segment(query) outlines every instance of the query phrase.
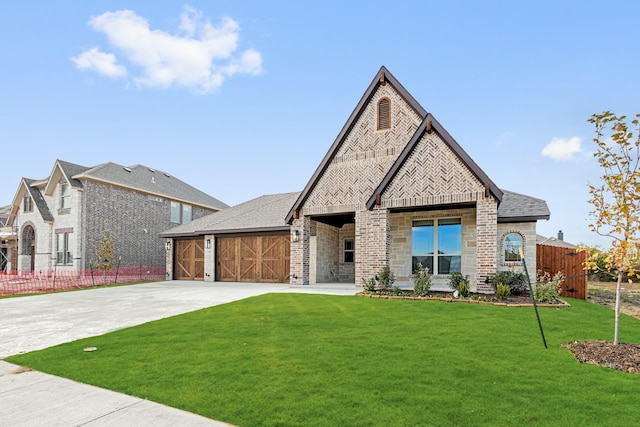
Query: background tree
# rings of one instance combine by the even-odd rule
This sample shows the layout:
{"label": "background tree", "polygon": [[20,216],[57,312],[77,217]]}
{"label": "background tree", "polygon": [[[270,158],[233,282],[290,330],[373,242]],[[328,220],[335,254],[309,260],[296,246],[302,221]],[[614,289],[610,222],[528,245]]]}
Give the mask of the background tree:
{"label": "background tree", "polygon": [[[619,323],[621,284],[624,279],[631,281],[631,277],[639,275],[640,273],[635,267],[638,256],[637,246],[640,223],[640,143],[639,113],[630,123],[636,130],[637,138],[629,128],[624,115],[619,117],[609,111],[594,115],[587,121],[594,124],[596,136],[594,140],[598,148],[594,155],[602,170],[601,182],[599,186],[589,185],[590,201],[594,208],[590,213],[596,222],[590,224],[590,228],[599,235],[611,237],[612,243],[605,256],[606,267],[617,273],[615,316],[614,345],[619,343]],[[590,256],[587,262],[587,267],[593,266],[597,260]]]}
{"label": "background tree", "polygon": [[109,229],[108,225],[108,221],[105,220],[103,227],[103,236],[96,254],[97,260],[95,266],[103,272],[104,279],[106,284],[106,272],[114,267],[115,258],[114,253],[115,249],[116,233]]}

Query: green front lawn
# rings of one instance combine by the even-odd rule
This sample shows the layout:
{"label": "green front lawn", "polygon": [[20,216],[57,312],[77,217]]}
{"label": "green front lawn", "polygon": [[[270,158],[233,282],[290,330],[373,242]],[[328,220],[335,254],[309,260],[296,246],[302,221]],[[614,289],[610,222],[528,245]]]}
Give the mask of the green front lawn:
{"label": "green front lawn", "polygon": [[[8,357],[6,361],[159,402],[241,426],[320,426],[531,425],[604,426],[636,425],[640,417],[640,406],[634,402],[640,391],[640,376],[577,362],[570,351],[559,345],[572,340],[612,339],[613,311],[584,301],[571,300],[571,308],[540,308],[549,349],[543,347],[533,308],[490,306],[429,301],[383,300],[354,297],[296,294],[270,294],[194,312],[23,355]],[[640,320],[622,315],[620,341],[640,343]],[[83,352],[88,345],[98,347],[96,352]]]}

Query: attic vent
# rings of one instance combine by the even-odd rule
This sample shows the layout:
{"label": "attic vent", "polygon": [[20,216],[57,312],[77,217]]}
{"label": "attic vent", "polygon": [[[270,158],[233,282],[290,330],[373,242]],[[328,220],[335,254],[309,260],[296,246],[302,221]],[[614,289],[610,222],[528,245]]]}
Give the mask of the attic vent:
{"label": "attic vent", "polygon": [[128,172],[132,172],[132,169],[128,167],[123,167],[124,170]]}
{"label": "attic vent", "polygon": [[379,130],[390,129],[391,125],[390,110],[390,100],[387,98],[382,98],[378,103],[378,124],[377,129]]}
{"label": "attic vent", "polygon": [[155,170],[151,168],[148,168],[149,171],[153,173],[155,173]]}
{"label": "attic vent", "polygon": [[154,183],[156,183],[155,179],[156,178],[152,176],[151,178],[151,182]]}
{"label": "attic vent", "polygon": [[171,177],[168,173],[164,173],[165,176],[170,178]]}

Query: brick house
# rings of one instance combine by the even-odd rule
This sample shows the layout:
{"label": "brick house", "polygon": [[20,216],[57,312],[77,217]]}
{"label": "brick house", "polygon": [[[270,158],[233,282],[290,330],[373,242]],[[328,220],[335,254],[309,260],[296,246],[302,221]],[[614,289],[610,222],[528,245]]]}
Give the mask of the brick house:
{"label": "brick house", "polygon": [[223,209],[227,205],[168,174],[142,165],[126,167],[109,162],[89,168],[57,159],[50,175],[44,179],[36,180],[23,178],[13,199],[6,226],[15,231],[16,239],[8,251],[13,253],[6,269],[19,272],[56,270],[61,271],[81,271],[90,268],[102,241],[104,227],[115,233],[115,254],[122,267],[134,266],[165,267],[165,243],[157,237],[161,231]]}
{"label": "brick house", "polygon": [[[296,286],[324,282],[350,282],[361,284],[363,278],[373,277],[382,266],[389,266],[397,276],[399,284],[410,285],[412,275],[419,262],[434,274],[434,284],[446,285],[450,273],[456,271],[469,276],[473,291],[487,290],[489,277],[503,269],[522,269],[521,249],[530,271],[536,271],[536,225],[538,220],[549,219],[549,210],[544,200],[500,189],[471,158],[435,118],[423,108],[386,68],[382,67],[376,75],[302,192],[295,199],[277,225],[290,227],[290,251],[287,255],[290,266],[288,281]],[[185,236],[177,228],[161,235],[170,239],[188,238],[202,241],[206,234],[212,252],[202,261],[213,269],[220,265],[213,229],[191,228]],[[238,249],[235,253],[238,270],[257,271],[254,255],[243,256]],[[260,227],[247,227],[237,223],[224,231],[229,235],[235,230],[237,238],[262,231]],[[167,256],[167,266],[176,266],[181,256],[172,253]],[[215,274],[203,280],[219,280]],[[210,215],[216,217],[225,211]]]}

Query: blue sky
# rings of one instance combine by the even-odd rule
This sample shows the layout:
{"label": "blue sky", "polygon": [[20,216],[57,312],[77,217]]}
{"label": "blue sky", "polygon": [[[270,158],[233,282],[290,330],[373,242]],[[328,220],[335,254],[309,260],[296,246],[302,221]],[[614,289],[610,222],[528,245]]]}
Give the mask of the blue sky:
{"label": "blue sky", "polygon": [[45,2],[27,0],[4,5],[0,18],[0,142],[2,161],[0,206],[10,204],[22,176],[36,179],[48,176],[57,158],[90,167],[108,161],[126,165],[143,164],[169,173],[231,205],[265,194],[302,190],[381,65],[385,65],[426,110],[432,113],[499,187],[545,199],[551,209],[551,220],[539,222],[538,233],[553,237],[561,228],[568,242],[608,246],[608,242],[589,231],[588,183],[597,183],[600,172],[592,156],[594,131],[587,118],[605,110],[630,116],[640,112],[639,61],[637,19],[640,14],[640,2],[622,2],[616,7],[596,1],[437,1],[360,2],[166,1],[69,1]]}

